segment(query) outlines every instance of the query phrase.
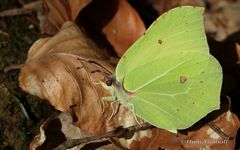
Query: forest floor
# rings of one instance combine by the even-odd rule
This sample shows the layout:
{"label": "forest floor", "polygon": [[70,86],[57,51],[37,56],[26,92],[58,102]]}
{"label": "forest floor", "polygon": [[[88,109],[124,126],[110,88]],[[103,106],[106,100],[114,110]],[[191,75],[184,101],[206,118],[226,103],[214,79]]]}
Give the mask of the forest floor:
{"label": "forest floor", "polygon": [[[35,41],[40,37],[40,33],[39,29],[37,25],[38,21],[33,13],[29,15],[18,16],[2,18],[0,20],[0,89],[0,149],[13,149],[18,150],[28,149],[30,143],[32,139],[39,131],[39,127],[44,121],[47,117],[51,110],[53,110],[49,104],[42,101],[35,97],[25,93],[21,90],[18,84],[18,77],[19,71],[15,70],[5,73],[3,72],[3,68],[9,65],[14,64],[21,64],[25,62],[28,50],[33,43]],[[14,8],[19,7],[19,3],[13,0],[8,1],[0,1],[0,11]],[[28,117],[26,114],[24,110],[26,110]]]}
{"label": "forest floor", "polygon": [[[23,64],[27,57],[27,53],[32,44],[38,39],[44,35],[40,33],[39,26],[39,22],[36,16],[36,13],[31,13],[31,14],[8,17],[0,18],[0,149],[6,149],[23,150],[28,149],[31,141],[36,134],[39,133],[39,129],[40,125],[44,122],[51,113],[55,111],[53,107],[46,102],[39,99],[39,98],[23,92],[19,86],[18,81],[19,70],[14,70],[7,72],[3,72],[5,67],[14,64]],[[21,6],[17,0],[0,0],[0,12],[4,10],[16,8]],[[238,80],[235,86],[229,93],[232,99],[239,100],[240,96],[238,91],[240,91],[239,81]],[[239,118],[239,110],[237,112],[237,108],[239,109],[239,102],[233,102],[233,109]],[[238,38],[234,41],[240,41],[240,36],[235,36]],[[25,2],[30,2],[30,0],[25,0]],[[239,141],[239,135],[238,138]]]}

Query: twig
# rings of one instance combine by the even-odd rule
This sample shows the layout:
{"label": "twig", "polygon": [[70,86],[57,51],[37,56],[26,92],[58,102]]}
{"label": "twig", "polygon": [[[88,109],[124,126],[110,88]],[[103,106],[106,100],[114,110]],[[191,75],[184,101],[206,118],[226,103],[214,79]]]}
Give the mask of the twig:
{"label": "twig", "polygon": [[5,73],[13,70],[21,69],[23,66],[23,64],[13,64],[11,65],[10,65],[4,68],[3,70]]}
{"label": "twig", "polygon": [[0,34],[5,36],[9,36],[10,35],[6,32],[0,30]]}
{"label": "twig", "polygon": [[144,124],[132,126],[126,128],[120,127],[116,129],[105,133],[97,136],[93,136],[80,139],[75,139],[69,140],[64,143],[64,147],[67,148],[71,148],[75,146],[79,145],[83,143],[86,143],[99,140],[105,138],[114,138],[112,137],[122,138],[122,137],[127,139],[131,138],[134,134],[134,133],[139,131],[153,128],[153,126],[147,123],[144,123]]}
{"label": "twig", "polygon": [[213,130],[221,137],[224,139],[229,140],[233,139],[234,138],[230,136],[225,133],[212,121],[210,121],[209,123],[208,121],[208,126]]}
{"label": "twig", "polygon": [[0,17],[6,17],[20,15],[26,14],[36,11],[40,10],[42,7],[43,2],[41,1],[37,1],[35,2],[34,2],[26,4],[21,8],[12,9],[0,12]]}

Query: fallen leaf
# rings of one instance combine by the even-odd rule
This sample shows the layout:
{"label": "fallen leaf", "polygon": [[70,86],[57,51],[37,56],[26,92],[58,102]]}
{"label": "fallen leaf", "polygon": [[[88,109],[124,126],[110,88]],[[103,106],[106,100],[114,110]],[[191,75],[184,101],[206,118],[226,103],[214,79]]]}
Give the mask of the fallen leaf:
{"label": "fallen leaf", "polygon": [[38,17],[40,21],[40,27],[41,31],[50,34],[56,34],[59,29],[60,29],[64,22],[69,21],[75,21],[80,27],[83,26],[89,34],[92,34],[94,39],[95,37],[97,42],[98,41],[105,37],[107,40],[105,45],[111,44],[118,55],[121,56],[146,30],[143,22],[138,14],[130,4],[126,0],[108,1],[109,0],[101,1],[93,1],[89,0],[81,1],[77,0],[77,1],[72,0],[62,1],[58,1],[54,0],[52,1],[48,0],[44,0],[43,10],[38,13]]}
{"label": "fallen leaf", "polygon": [[128,48],[142,35],[145,31],[146,30],[143,22],[138,14],[130,5],[126,0],[120,0],[118,6],[117,11],[111,20],[103,27],[102,31],[105,35],[108,40],[114,48],[120,58]]}
{"label": "fallen leaf", "polygon": [[[100,81],[104,81],[105,77],[113,73],[114,67],[108,61],[102,54],[103,50],[101,50],[79,30],[77,26],[70,22],[66,22],[58,33],[52,37],[48,37],[43,39],[40,39],[33,44],[29,51],[27,60],[21,69],[19,80],[21,88],[28,93],[35,95],[47,100],[57,109],[72,115],[74,124],[80,128],[83,133],[94,135],[98,135],[106,132],[111,131],[120,126],[127,127],[138,124],[137,123],[134,116],[131,111],[122,106],[120,106],[116,115],[110,119],[113,112],[110,102],[101,100],[101,97],[108,96],[111,94],[99,84]],[[127,147],[132,140],[127,140],[123,139],[110,139],[117,145]],[[134,136],[135,140],[142,134],[151,136],[151,131],[141,131]]]}
{"label": "fallen leaf", "polygon": [[75,21],[76,18],[81,10],[87,6],[91,1],[92,0],[43,0],[42,10],[41,8],[38,12],[38,18],[40,21],[40,28],[42,33],[47,33],[51,35],[53,35],[57,33],[63,24],[67,21]]}
{"label": "fallen leaf", "polygon": [[239,64],[240,64],[240,44],[236,43],[235,42],[237,56],[238,59],[236,63]]}
{"label": "fallen leaf", "polygon": [[102,55],[103,52],[80,31],[77,26],[70,22],[66,22],[63,26],[60,32],[58,32],[55,36],[37,40],[30,49],[28,55],[26,62],[21,69],[21,72],[19,78],[20,86],[26,91],[43,99],[47,99],[55,108],[61,111],[71,113],[77,116],[76,124],[84,130],[86,127],[86,131],[96,133],[103,132],[105,124],[102,125],[94,122],[102,121],[108,120],[102,117],[104,111],[103,104],[104,102],[99,99],[109,92],[101,87],[100,82],[104,80],[107,75],[112,74],[114,69],[112,65],[106,61],[102,60],[108,60],[106,56]]}
{"label": "fallen leaf", "polygon": [[160,15],[165,12],[172,8],[179,6],[189,5],[190,6],[200,6],[204,7],[205,5],[204,1],[202,0],[170,0],[172,1],[166,0],[148,0],[149,5],[151,5],[154,10],[158,12],[159,16]]}
{"label": "fallen leaf", "polygon": [[6,17],[20,15],[27,14],[31,12],[38,11],[40,11],[42,8],[42,1],[34,1],[36,2],[27,3],[29,4],[24,4],[22,8],[16,8],[8,10],[7,10],[0,12],[0,17]]}
{"label": "fallen leaf", "polygon": [[[53,116],[49,118],[48,119],[45,123],[41,125],[39,134],[35,136],[30,145],[30,150],[43,150],[48,149],[63,150],[67,149],[62,145],[61,145],[63,142],[69,139],[77,139],[86,137],[91,136],[85,134],[77,127],[72,124],[72,117],[65,113],[61,113]],[[79,149],[84,147],[85,149],[88,145],[88,147],[93,148],[95,143],[91,144],[89,143],[85,143],[69,149],[67,150],[75,150],[73,149],[79,150]],[[106,145],[99,145],[99,147],[103,148],[105,147],[114,149],[118,149],[108,142],[108,145],[106,142],[107,138],[100,141],[103,142],[105,141]]]}
{"label": "fallen leaf", "polygon": [[205,14],[205,23],[206,31],[207,33],[211,33],[211,35],[214,39],[218,41],[222,41],[228,37],[230,35],[240,30],[240,20],[237,14],[239,14],[240,12],[240,1],[231,1],[225,0],[221,1],[211,0],[206,1],[208,2],[211,7],[208,9],[207,10]]}
{"label": "fallen leaf", "polygon": [[[68,128],[69,132],[70,131],[74,130],[76,132],[73,134],[80,136],[81,138],[82,134],[79,128],[72,126],[71,117],[65,114],[61,114],[58,116],[50,118],[40,126],[40,133],[34,137],[29,147],[30,150],[37,150],[52,149],[60,144],[66,140],[65,132],[64,127],[65,125],[69,125]],[[63,132],[62,130],[63,128]]]}
{"label": "fallen leaf", "polygon": [[[84,27],[97,43],[101,42],[100,44],[108,45],[110,43],[113,47],[118,56],[121,56],[146,30],[143,22],[138,14],[135,10],[126,0],[122,0],[112,1],[104,0],[106,1],[94,1],[89,5],[79,14],[78,19],[78,25]],[[106,37],[107,41],[103,39]]]}

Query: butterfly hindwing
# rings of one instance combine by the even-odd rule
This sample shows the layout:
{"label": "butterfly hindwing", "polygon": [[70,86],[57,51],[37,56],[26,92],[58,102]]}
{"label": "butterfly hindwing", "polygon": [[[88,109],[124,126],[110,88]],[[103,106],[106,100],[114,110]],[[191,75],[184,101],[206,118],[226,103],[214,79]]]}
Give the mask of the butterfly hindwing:
{"label": "butterfly hindwing", "polygon": [[219,98],[222,77],[221,76],[221,69],[217,61],[212,56],[210,60],[208,59],[204,59],[200,62],[197,57],[191,56],[194,58],[188,61],[169,73],[144,87],[144,88],[138,90],[128,101],[130,105],[134,106],[134,110],[137,116],[158,127],[170,130],[175,129],[184,129],[189,127],[197,121],[204,117],[207,113],[219,108],[220,103]]}

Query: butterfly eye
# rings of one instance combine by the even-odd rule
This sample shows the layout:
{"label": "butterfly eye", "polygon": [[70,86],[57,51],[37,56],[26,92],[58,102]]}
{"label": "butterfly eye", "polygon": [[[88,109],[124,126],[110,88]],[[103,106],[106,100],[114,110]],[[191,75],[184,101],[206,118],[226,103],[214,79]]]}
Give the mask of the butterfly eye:
{"label": "butterfly eye", "polygon": [[111,86],[115,81],[115,78],[113,77],[108,77],[106,81],[105,82],[107,86]]}
{"label": "butterfly eye", "polygon": [[104,82],[107,84],[107,86],[111,86],[113,83],[111,78],[108,79]]}

